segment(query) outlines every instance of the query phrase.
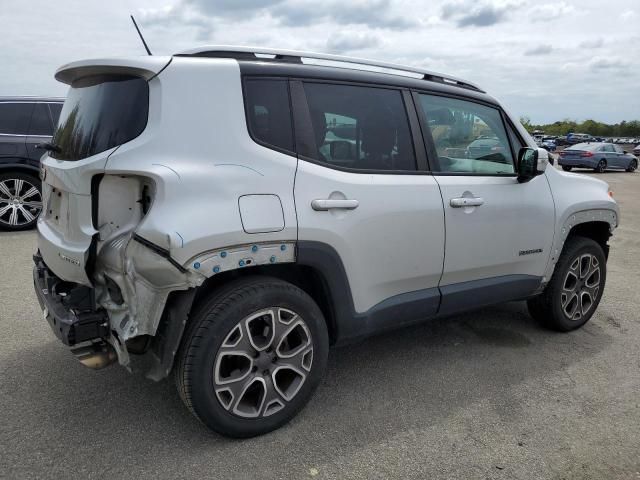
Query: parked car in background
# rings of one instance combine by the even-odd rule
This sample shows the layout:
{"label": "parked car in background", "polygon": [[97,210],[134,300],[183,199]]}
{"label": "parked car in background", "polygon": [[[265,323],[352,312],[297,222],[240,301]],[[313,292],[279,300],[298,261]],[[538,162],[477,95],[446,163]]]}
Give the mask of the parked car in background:
{"label": "parked car in background", "polygon": [[50,140],[62,107],[63,99],[53,98],[19,97],[0,97],[0,229],[9,230],[19,230],[31,228],[35,223],[42,209],[41,183],[39,177],[39,163],[44,150],[37,149],[37,145]]}
{"label": "parked car in background", "polygon": [[551,152],[555,151],[557,147],[555,138],[551,137],[544,137],[541,142],[540,146],[546,150]]}
{"label": "parked car in background", "polygon": [[586,142],[592,142],[595,140],[593,136],[589,134],[577,133],[571,133],[567,135],[567,143],[571,145],[573,145]]}
{"label": "parked car in background", "polygon": [[569,171],[573,168],[590,168],[597,172],[601,173],[608,169],[621,169],[631,173],[636,170],[638,166],[638,158],[623,150],[620,146],[609,143],[581,143],[568,148],[560,152],[559,164],[565,171]]}

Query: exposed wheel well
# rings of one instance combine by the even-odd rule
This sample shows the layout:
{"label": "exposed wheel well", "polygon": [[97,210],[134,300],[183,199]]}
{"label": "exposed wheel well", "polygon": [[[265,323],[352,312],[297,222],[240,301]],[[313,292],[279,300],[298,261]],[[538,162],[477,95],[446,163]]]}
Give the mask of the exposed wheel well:
{"label": "exposed wheel well", "polygon": [[607,222],[597,221],[588,222],[575,225],[569,233],[569,237],[574,236],[580,236],[592,239],[602,246],[606,257],[608,257],[609,249],[608,240],[611,236],[610,227]]}
{"label": "exposed wheel well", "polygon": [[262,275],[275,277],[293,284],[307,293],[316,303],[324,315],[331,345],[336,341],[336,325],[335,314],[329,288],[322,274],[312,267],[290,263],[288,264],[261,266],[239,269],[222,273],[209,278],[199,287],[194,302],[192,309],[211,292],[220,286],[225,284],[232,280],[246,276]]}

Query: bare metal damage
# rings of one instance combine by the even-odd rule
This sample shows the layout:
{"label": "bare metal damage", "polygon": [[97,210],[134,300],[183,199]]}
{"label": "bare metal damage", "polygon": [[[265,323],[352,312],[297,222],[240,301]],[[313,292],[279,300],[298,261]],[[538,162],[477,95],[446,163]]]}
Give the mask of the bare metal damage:
{"label": "bare metal damage", "polygon": [[139,199],[143,197],[145,187],[152,187],[146,178],[108,175],[101,180],[99,192],[98,230],[99,234],[95,267],[93,277],[98,305],[106,310],[110,320],[111,337],[109,342],[117,352],[119,363],[129,368],[130,360],[125,341],[143,335],[155,336],[171,292],[188,290],[199,286],[208,278],[219,273],[242,268],[295,261],[295,242],[265,242],[231,246],[202,253],[188,262],[185,267],[172,260],[168,252],[137,236],[135,230],[144,216],[143,208]]}

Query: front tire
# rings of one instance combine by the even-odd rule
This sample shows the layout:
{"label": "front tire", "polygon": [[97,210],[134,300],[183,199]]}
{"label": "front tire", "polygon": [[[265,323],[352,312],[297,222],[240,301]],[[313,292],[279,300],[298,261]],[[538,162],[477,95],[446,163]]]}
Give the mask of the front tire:
{"label": "front tire", "polygon": [[606,280],[606,258],[602,248],[596,241],[584,237],[576,236],[569,238],[557,263],[551,279],[541,294],[527,301],[528,308],[531,316],[549,328],[559,331],[567,332],[581,327],[591,318],[597,307],[602,296]]}
{"label": "front tire", "polygon": [[42,210],[42,189],[40,180],[35,176],[19,172],[0,173],[0,230],[16,231],[30,229],[36,224],[38,217]]}
{"label": "front tire", "polygon": [[637,169],[638,165],[638,161],[636,160],[632,160],[626,170],[628,172],[633,172]]}
{"label": "front tire", "polygon": [[607,167],[607,163],[604,159],[600,161],[594,170],[597,173],[604,173]]}
{"label": "front tire", "polygon": [[291,284],[271,277],[248,277],[236,281],[214,294],[196,310],[182,344],[175,373],[178,390],[185,404],[197,418],[214,431],[230,437],[244,438],[263,434],[278,428],[290,420],[303,408],[322,379],[326,366],[329,342],[325,321],[319,308],[305,292]]}
{"label": "front tire", "polygon": [[562,166],[562,169],[567,172],[570,172],[572,169],[572,167],[570,166]]}

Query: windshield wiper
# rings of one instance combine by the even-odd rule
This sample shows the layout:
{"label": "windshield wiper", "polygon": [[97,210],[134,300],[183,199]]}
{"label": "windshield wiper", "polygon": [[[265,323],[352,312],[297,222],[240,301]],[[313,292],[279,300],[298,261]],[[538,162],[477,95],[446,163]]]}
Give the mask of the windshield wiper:
{"label": "windshield wiper", "polygon": [[57,145],[53,143],[49,142],[43,142],[45,143],[40,143],[36,145],[36,149],[41,149],[52,152],[59,153],[63,150]]}

